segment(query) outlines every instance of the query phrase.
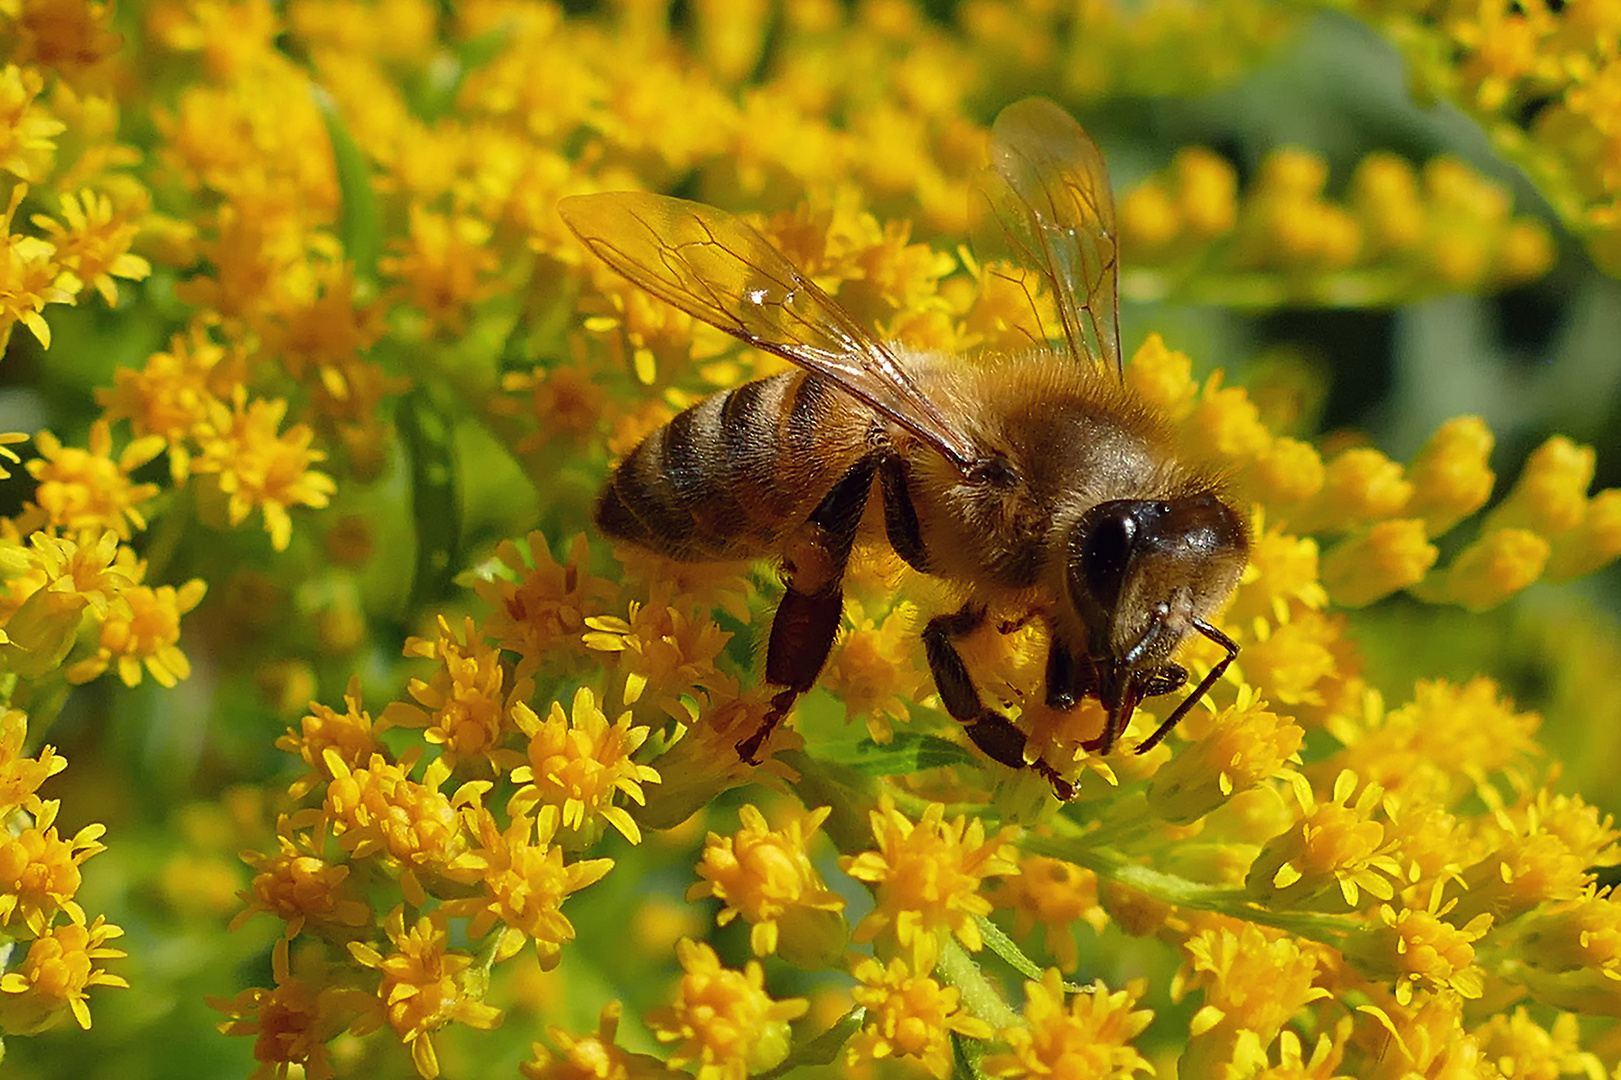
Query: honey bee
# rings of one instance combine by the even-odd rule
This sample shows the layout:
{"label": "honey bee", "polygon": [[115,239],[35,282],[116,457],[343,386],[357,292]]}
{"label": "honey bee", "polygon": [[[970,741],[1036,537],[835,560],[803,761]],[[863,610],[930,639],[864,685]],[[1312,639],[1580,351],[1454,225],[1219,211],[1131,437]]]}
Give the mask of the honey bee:
{"label": "honey bee", "polygon": [[680,561],[780,558],[786,591],[770,627],[764,677],[777,691],[760,729],[736,745],[749,762],[798,696],[812,688],[829,655],[842,616],[842,577],[868,503],[877,494],[888,544],[914,569],[950,581],[969,597],[959,610],[929,619],[921,636],[940,700],[982,753],[1011,769],[1034,768],[1063,800],[1075,794],[1055,763],[1026,759],[1026,736],[1007,716],[985,704],[956,646],[996,609],[1026,612],[1048,629],[1045,702],[1062,710],[1093,694],[1107,711],[1104,729],[1083,747],[1105,755],[1117,744],[1141,698],[1183,688],[1189,673],[1171,658],[1195,632],[1220,645],[1226,653],[1136,751],[1154,747],[1212,687],[1239,650],[1210,620],[1235,588],[1247,560],[1248,532],[1219,475],[1180,456],[1168,424],[1132,393],[1124,379],[1118,329],[1118,248],[1112,198],[1101,153],[1079,124],[1050,100],[1028,99],[1003,109],[992,127],[988,203],[994,222],[1055,302],[1058,324],[1049,344],[966,362],[879,341],[747,223],[707,205],[644,193],[606,193],[568,197],[558,204],[564,221],[596,256],[650,294],[798,368],[709,396],[651,434],[616,467],[595,505],[595,522],[604,534]]}

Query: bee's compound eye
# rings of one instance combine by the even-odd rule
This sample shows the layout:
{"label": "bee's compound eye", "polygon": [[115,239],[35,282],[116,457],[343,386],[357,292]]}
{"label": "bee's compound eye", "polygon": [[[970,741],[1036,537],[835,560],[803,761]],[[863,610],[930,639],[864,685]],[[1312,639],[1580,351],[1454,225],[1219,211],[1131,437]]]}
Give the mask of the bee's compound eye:
{"label": "bee's compound eye", "polygon": [[1087,598],[1099,609],[1112,609],[1118,601],[1132,553],[1139,540],[1141,529],[1135,514],[1142,504],[1134,500],[1119,500],[1095,506],[1080,522],[1071,541],[1070,577],[1072,592],[1078,584],[1083,587]]}

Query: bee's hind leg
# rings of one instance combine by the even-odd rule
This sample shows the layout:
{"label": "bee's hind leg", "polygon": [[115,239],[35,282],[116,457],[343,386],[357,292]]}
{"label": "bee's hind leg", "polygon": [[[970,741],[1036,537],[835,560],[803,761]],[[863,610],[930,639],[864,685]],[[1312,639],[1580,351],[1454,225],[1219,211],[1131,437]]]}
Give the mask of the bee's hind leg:
{"label": "bee's hind leg", "polygon": [[966,733],[978,748],[994,761],[1013,769],[1032,768],[1051,783],[1056,797],[1067,801],[1075,796],[1075,787],[1042,760],[1031,762],[1025,760],[1026,736],[1007,717],[983,705],[969,673],[956,649],[954,641],[971,633],[985,621],[986,609],[970,602],[953,614],[938,616],[930,620],[922,635],[928,660],[937,690],[948,713],[964,727]]}
{"label": "bee's hind leg", "polygon": [[813,686],[831,651],[842,617],[842,579],[880,460],[878,454],[870,454],[853,465],[790,538],[784,554],[786,591],[773,619],[766,655],[766,682],[785,688],[776,693],[757,731],[735,744],[741,760],[757,764],[761,748],[796,700]]}

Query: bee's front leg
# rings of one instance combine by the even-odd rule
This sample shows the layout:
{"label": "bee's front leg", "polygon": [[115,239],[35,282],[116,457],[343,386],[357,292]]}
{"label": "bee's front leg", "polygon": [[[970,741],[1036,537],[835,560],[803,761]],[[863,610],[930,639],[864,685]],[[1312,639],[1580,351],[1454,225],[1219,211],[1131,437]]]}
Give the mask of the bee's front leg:
{"label": "bee's front leg", "polygon": [[986,618],[986,608],[969,602],[953,614],[938,616],[930,620],[922,635],[928,660],[937,690],[948,713],[961,724],[974,744],[991,759],[1012,769],[1033,768],[1051,784],[1057,797],[1067,801],[1075,796],[1075,787],[1041,759],[1029,763],[1025,758],[1027,737],[1006,716],[984,706],[954,642],[976,630]]}
{"label": "bee's front leg", "polygon": [[786,591],[773,619],[766,655],[766,682],[784,688],[772,697],[771,706],[756,731],[735,745],[740,758],[756,764],[761,748],[801,694],[812,688],[830,653],[842,616],[842,579],[881,457],[874,452],[856,462],[817,506],[805,523],[790,538],[784,552]]}

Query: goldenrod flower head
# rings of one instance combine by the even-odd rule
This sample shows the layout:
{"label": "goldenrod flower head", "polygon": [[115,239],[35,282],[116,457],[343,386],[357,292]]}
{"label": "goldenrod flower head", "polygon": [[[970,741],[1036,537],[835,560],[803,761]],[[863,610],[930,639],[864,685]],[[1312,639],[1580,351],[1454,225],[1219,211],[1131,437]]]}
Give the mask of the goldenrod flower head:
{"label": "goldenrod flower head", "polygon": [[1381,927],[1346,951],[1368,977],[1394,980],[1394,994],[1399,1004],[1408,1006],[1417,991],[1450,990],[1465,998],[1481,998],[1484,986],[1484,972],[1474,966],[1474,943],[1484,937],[1492,925],[1492,916],[1483,912],[1461,927],[1446,919],[1456,906],[1456,900],[1442,900],[1447,883],[1438,881],[1431,890],[1427,906],[1397,910],[1390,904],[1380,906]]}
{"label": "goldenrod flower head", "polygon": [[20,323],[30,331],[43,348],[48,348],[51,340],[49,325],[40,314],[49,303],[71,303],[78,286],[77,280],[56,261],[54,246],[42,239],[10,233],[12,219],[29,186],[19,182],[12,190],[9,204],[4,214],[0,214],[0,348],[8,343],[14,326]]}
{"label": "goldenrod flower head", "polygon": [[1431,530],[1426,520],[1414,518],[1381,521],[1344,539],[1326,554],[1322,567],[1323,585],[1338,604],[1347,607],[1363,607],[1403,588],[1420,583],[1439,557],[1439,551],[1427,538]]}
{"label": "goldenrod flower head", "polygon": [[846,616],[851,624],[832,654],[818,682],[844,701],[847,720],[864,718],[870,737],[879,744],[886,744],[893,738],[893,723],[909,720],[909,706],[929,691],[931,683],[916,661],[918,643],[916,606],[901,601],[885,616],[881,625],[871,618],[857,599],[846,601]]}
{"label": "goldenrod flower head", "polygon": [[36,67],[7,63],[0,71],[0,150],[0,168],[26,183],[36,183],[45,179],[53,162],[57,137],[67,126],[36,101],[45,87],[44,75]]}
{"label": "goldenrod flower head", "polygon": [[161,686],[171,687],[191,675],[190,661],[178,647],[181,617],[196,607],[202,600],[208,586],[200,579],[192,579],[179,589],[166,585],[155,588],[137,584],[120,592],[121,605],[108,611],[101,621],[97,652],[67,669],[66,675],[70,682],[87,682],[115,665],[121,681],[129,687],[141,684],[143,666]]}
{"label": "goldenrod flower head", "polygon": [[380,853],[409,870],[442,870],[465,851],[469,843],[461,828],[459,806],[473,804],[489,783],[466,783],[450,798],[438,790],[450,771],[440,760],[427,767],[423,784],[410,780],[406,769],[374,754],[365,767],[352,768],[330,747],[322,758],[331,777],[321,809],[297,813],[290,821],[293,826],[319,825],[323,833],[330,833],[352,860]]}
{"label": "goldenrod flower head", "polygon": [[1264,517],[1258,513],[1253,524],[1248,566],[1225,616],[1228,622],[1241,624],[1257,618],[1267,619],[1276,624],[1287,622],[1294,606],[1316,610],[1326,606],[1328,597],[1318,579],[1319,553],[1315,539],[1287,534],[1280,526],[1267,527]]}
{"label": "goldenrod flower head", "polygon": [[94,288],[110,308],[117,305],[118,293],[114,277],[135,281],[145,279],[151,272],[151,264],[144,258],[129,252],[139,227],[128,218],[145,207],[124,208],[116,211],[109,195],[86,189],[78,196],[66,192],[59,197],[64,225],[45,215],[35,215],[32,220],[45,232],[55,247],[56,260],[84,286]]}
{"label": "goldenrod flower head", "polygon": [[723,967],[712,947],[685,938],[676,945],[677,956],[685,970],[673,1005],[650,1011],[646,1021],[660,1041],[679,1044],[667,1062],[672,1069],[696,1065],[697,1080],[742,1080],[751,1073],[768,1071],[782,1062],[791,1048],[789,1022],[807,1012],[808,1002],[803,997],[774,1001],[764,990],[764,974],[759,962],[750,960],[741,972]]}
{"label": "goldenrod flower head", "polygon": [[1235,796],[1281,773],[1286,762],[1297,761],[1305,732],[1291,719],[1272,713],[1245,688],[1234,705],[1222,710],[1189,747],[1178,754],[1155,774],[1146,795],[1154,814],[1174,824],[1188,824],[1204,816]]}
{"label": "goldenrod flower head", "polygon": [[1047,856],[1025,855],[1019,860],[1019,873],[999,880],[992,897],[996,907],[1014,911],[1014,936],[1023,939],[1038,922],[1044,928],[1044,945],[1064,971],[1074,970],[1079,965],[1079,951],[1072,931],[1077,923],[1084,922],[1100,934],[1109,922],[1109,916],[1099,902],[1097,874],[1077,865]]}
{"label": "goldenrod flower head", "polygon": [[86,991],[93,986],[129,987],[125,979],[96,968],[94,961],[125,957],[125,953],[105,943],[123,934],[123,930],[98,916],[89,926],[77,920],[40,932],[28,946],[26,955],[0,978],[0,1033],[7,1035],[33,1035],[58,1025],[69,1013],[83,1030],[91,1027]]}
{"label": "goldenrod flower head", "polygon": [[1330,996],[1329,991],[1315,984],[1319,974],[1315,953],[1295,939],[1263,930],[1252,924],[1235,925],[1221,920],[1183,942],[1184,962],[1172,984],[1173,999],[1178,1000],[1190,990],[1200,990],[1204,1001],[1189,1025],[1193,1037],[1181,1066],[1192,1073],[1213,1075],[1213,1067],[1229,1061],[1240,1031],[1254,1031],[1263,1045],[1270,1044],[1289,1019],[1310,1003]]}
{"label": "goldenrod flower head", "polygon": [[1406,477],[1412,486],[1410,497],[1402,512],[1407,516],[1421,518],[1429,536],[1439,535],[1484,505],[1490,496],[1495,477],[1487,463],[1496,439],[1479,416],[1461,416],[1443,423],[1429,439],[1407,467]]}
{"label": "goldenrod flower head", "polygon": [[577,1037],[556,1026],[546,1028],[548,1035],[557,1048],[556,1054],[538,1043],[531,1044],[532,1057],[519,1065],[519,1072],[528,1080],[665,1080],[669,1072],[662,1061],[649,1055],[633,1053],[614,1044],[623,1009],[619,1000],[613,1000],[602,1007],[597,1030],[588,1035]]}
{"label": "goldenrod flower head", "polygon": [[898,810],[887,791],[869,816],[877,849],[839,860],[842,869],[852,877],[875,887],[875,907],[855,929],[853,940],[867,942],[888,928],[911,957],[912,970],[921,974],[933,969],[944,933],[952,935],[972,952],[983,944],[975,917],[989,915],[993,905],[979,890],[984,878],[1019,873],[1006,842],[1012,830],[1004,830],[987,840],[982,820],[961,816],[946,824],[943,805],[930,802],[916,824]]}
{"label": "goldenrod flower head", "polygon": [[1288,621],[1275,625],[1258,618],[1253,625],[1253,639],[1245,643],[1241,661],[1246,681],[1252,685],[1266,687],[1271,696],[1286,705],[1316,704],[1323,700],[1318,685],[1334,674],[1338,666],[1334,650],[1341,640],[1344,617],[1307,609],[1294,614]]}
{"label": "goldenrod flower head", "polygon": [[233,931],[261,910],[286,922],[285,940],[291,940],[299,935],[308,921],[317,925],[322,932],[343,938],[372,921],[372,909],[349,881],[351,867],[335,865],[310,850],[306,841],[283,834],[278,837],[279,852],[270,856],[250,852],[245,859],[256,873],[248,889],[237,894],[247,906],[230,921]]}
{"label": "goldenrod flower head", "polygon": [[291,970],[288,940],[277,940],[272,950],[273,989],[248,988],[231,999],[209,998],[209,1005],[229,1018],[217,1026],[226,1035],[256,1035],[253,1056],[260,1064],[260,1075],[285,1077],[292,1065],[301,1066],[309,1080],[329,1080],[334,1075],[326,1044],[344,1029],[352,1013],[341,1005],[349,991],[327,983],[319,970],[295,976]]}
{"label": "goldenrod flower head", "polygon": [[846,1061],[850,1065],[889,1058],[914,1060],[938,1080],[947,1080],[954,1068],[952,1034],[985,1041],[995,1033],[990,1024],[963,1011],[960,991],[957,987],[943,987],[929,975],[915,975],[902,958],[892,959],[887,966],[874,958],[864,958],[850,972],[862,984],[850,991],[857,1004],[866,1008],[867,1023],[846,1045]]}
{"label": "goldenrod flower head", "polygon": [[500,745],[504,735],[513,729],[508,719],[508,694],[504,684],[507,673],[497,648],[486,643],[472,617],[465,617],[460,638],[444,616],[439,616],[436,638],[408,638],[404,648],[405,655],[437,660],[440,666],[429,681],[412,678],[406,690],[421,708],[402,702],[391,703],[381,716],[389,725],[423,729],[423,741],[443,747],[443,758],[450,767],[468,759],[482,758],[493,772],[522,760],[520,756]]}
{"label": "goldenrod flower head", "polygon": [[1268,902],[1295,907],[1321,902],[1356,909],[1363,890],[1384,901],[1394,897],[1391,881],[1402,876],[1394,842],[1386,842],[1385,824],[1375,819],[1384,791],[1376,782],[1359,786],[1357,775],[1345,769],[1336,777],[1331,800],[1320,803],[1305,776],[1289,774],[1301,815],[1297,826],[1268,843],[1252,865],[1246,884],[1253,894],[1266,897]]}
{"label": "goldenrod flower head", "polygon": [[571,713],[565,711],[561,702],[554,702],[547,718],[543,722],[527,704],[519,701],[511,709],[512,720],[529,739],[527,763],[510,771],[510,780],[522,785],[509,801],[509,813],[525,813],[539,803],[559,808],[563,827],[579,832],[594,824],[597,817],[611,825],[632,843],[640,843],[641,831],[627,811],[612,804],[616,794],[622,792],[638,804],[646,802],[641,785],[660,782],[659,772],[650,766],[635,763],[631,757],[649,737],[651,728],[632,724],[632,715],[628,710],[610,724],[589,688],[581,687],[574,696]]}
{"label": "goldenrod flower head", "polygon": [[127,542],[134,530],[147,527],[139,507],[159,492],[156,483],[132,484],[130,474],[163,450],[163,440],[153,435],[130,443],[116,461],[111,457],[112,441],[109,423],[99,420],[91,427],[87,449],[65,446],[50,432],[41,432],[34,438],[41,457],[27,463],[27,470],[39,484],[34,497],[40,508],[45,512],[49,526],[73,533],[102,527],[116,531]]}
{"label": "goldenrod flower head", "polygon": [[1309,512],[1312,499],[1320,493],[1326,481],[1326,467],[1316,447],[1298,439],[1278,436],[1243,472],[1245,484],[1253,490],[1257,500],[1274,511],[1280,524],[1293,526],[1291,516]]}
{"label": "goldenrod flower head", "polygon": [[1175,421],[1184,420],[1193,410],[1199,395],[1199,386],[1192,376],[1192,360],[1185,352],[1169,349],[1159,333],[1150,333],[1131,358],[1126,370],[1126,382],[1140,398],[1159,413]]}
{"label": "goldenrod flower head", "polygon": [[986,1057],[982,1066],[990,1076],[1020,1080],[1054,1077],[1095,1078],[1130,1078],[1139,1072],[1154,1073],[1153,1067],[1130,1043],[1153,1020],[1152,1011],[1133,1009],[1141,992],[1137,986],[1111,992],[1099,981],[1086,991],[1072,995],[1066,1008],[1062,981],[1058,969],[1048,969],[1039,982],[1026,982],[1022,1024],[1001,1029],[996,1036],[1010,1045],[1010,1052]]}
{"label": "goldenrod flower head", "polygon": [[429,333],[457,333],[465,327],[474,306],[493,295],[500,283],[494,276],[501,265],[498,254],[491,247],[491,225],[468,214],[444,215],[414,204],[410,208],[408,235],[392,244],[396,252],[379,260],[379,269],[384,275],[400,280],[399,298],[426,319]]}
{"label": "goldenrod flower head", "polygon": [[518,454],[530,453],[554,441],[582,444],[594,439],[603,423],[608,392],[594,381],[591,373],[577,364],[560,364],[549,369],[537,367],[528,373],[510,372],[502,378],[502,390],[509,394],[524,394],[529,397],[525,411],[535,420],[535,431],[521,439],[512,449]]}
{"label": "goldenrod flower head", "polygon": [[290,730],[275,741],[277,748],[298,756],[310,771],[290,785],[289,794],[296,799],[331,779],[325,763],[326,755],[331,752],[352,769],[362,767],[385,749],[377,737],[391,725],[386,719],[375,722],[364,708],[359,676],[351,676],[345,694],[346,711],[342,713],[312,700],[309,704],[310,712],[303,718],[298,731]]}
{"label": "goldenrod flower head", "polygon": [[646,604],[630,601],[628,620],[610,616],[587,617],[588,632],[582,636],[587,648],[619,655],[618,666],[625,671],[623,701],[630,707],[646,699],[648,706],[684,723],[692,719],[680,698],[713,686],[719,674],[714,662],[731,636],[706,616],[693,617],[670,604],[667,592],[658,589]]}
{"label": "goldenrod flower head", "polygon": [[1536,748],[1534,735],[1541,722],[1538,714],[1516,712],[1491,679],[1477,677],[1460,687],[1441,680],[1421,680],[1416,684],[1412,702],[1387,714],[1378,700],[1357,725],[1335,725],[1335,733],[1348,747],[1333,760],[1376,782],[1411,806],[1434,800],[1447,807],[1467,793],[1477,790],[1478,779],[1526,761]]}
{"label": "goldenrod flower head", "polygon": [[414,927],[406,928],[403,905],[391,911],[384,926],[392,951],[385,956],[379,949],[359,942],[348,945],[355,962],[379,972],[374,1018],[363,1018],[357,1034],[386,1022],[408,1050],[420,1077],[431,1080],[438,1075],[439,1065],[431,1035],[450,1022],[481,1029],[494,1028],[502,1019],[502,1011],[481,1001],[484,978],[471,955],[450,949],[445,916],[438,911],[419,917]]}
{"label": "goldenrod flower head", "polygon": [[99,840],[106,830],[102,824],[86,825],[70,839],[62,839],[54,825],[60,803],[56,799],[43,802],[33,824],[11,833],[0,833],[0,925],[7,928],[13,937],[24,936],[24,930],[36,936],[44,934],[59,912],[66,915],[75,923],[83,924],[87,917],[75,898],[82,881],[80,865],[106,847]]}
{"label": "goldenrod flower head", "polygon": [[27,737],[27,715],[16,709],[6,709],[0,716],[0,816],[9,819],[13,811],[21,810],[31,815],[40,815],[44,804],[36,792],[44,782],[67,767],[67,762],[49,745],[43,746],[34,758],[21,756]]}
{"label": "goldenrod flower head", "polygon": [[1196,445],[1207,447],[1210,453],[1237,463],[1245,463],[1262,456],[1272,448],[1274,436],[1261,420],[1258,408],[1243,388],[1222,386],[1222,373],[1218,371],[1207,380],[1197,402],[1183,426]]}
{"label": "goldenrod flower head", "polygon": [[1574,900],[1585,893],[1590,881],[1589,868],[1603,858],[1613,858],[1616,833],[1609,817],[1599,820],[1595,809],[1581,800],[1566,798],[1550,799],[1543,795],[1527,805],[1501,811],[1483,831],[1486,842],[1476,862],[1464,868],[1461,879],[1467,890],[1459,900],[1458,919],[1484,912],[1493,914],[1501,924],[1527,912],[1541,902]]}
{"label": "goldenrod flower head", "polygon": [[1599,1055],[1581,1049],[1580,1017],[1568,1012],[1557,1013],[1546,1028],[1533,1017],[1522,1004],[1510,1012],[1499,1012],[1491,1016],[1474,1032],[1486,1061],[1511,1062],[1520,1076],[1547,1075],[1603,1075],[1604,1067]]}
{"label": "goldenrod flower head", "polygon": [[495,609],[479,624],[483,635],[519,657],[515,677],[522,681],[561,650],[583,651],[581,640],[588,612],[599,609],[600,601],[612,594],[612,583],[589,573],[590,551],[584,533],[575,534],[565,564],[554,560],[545,535],[537,531],[529,533],[524,548],[507,539],[496,547],[495,557],[508,573],[481,576],[473,582],[474,591]]}
{"label": "goldenrod flower head", "polygon": [[826,806],[789,819],[781,830],[770,829],[764,816],[752,803],[738,808],[742,827],[731,837],[709,832],[697,871],[700,881],[687,890],[687,900],[713,896],[724,903],[716,922],[724,926],[740,914],[751,926],[750,943],[757,956],[778,953],[799,967],[823,967],[842,952],[846,933],[842,914],[844,900],[828,889],[809,857],[808,844],[832,809]]}
{"label": "goldenrod flower head", "polygon": [[1470,611],[1483,611],[1497,606],[1537,580],[1551,555],[1551,544],[1543,537],[1527,529],[1503,528],[1491,532],[1461,552],[1447,569],[1442,587],[1449,599]]}
{"label": "goldenrod flower head", "polygon": [[563,848],[553,843],[560,820],[556,806],[543,806],[534,820],[520,815],[503,831],[492,815],[481,807],[467,811],[470,831],[477,844],[446,870],[448,877],[466,883],[477,883],[480,896],[446,901],[441,908],[449,915],[472,915],[466,934],[473,939],[483,938],[498,922],[505,928],[494,950],[497,963],[517,953],[526,941],[532,941],[543,970],[556,966],[563,946],[575,938],[574,926],[559,910],[569,895],[602,879],[612,869],[613,860],[604,858],[566,863]]}
{"label": "goldenrod flower head", "polygon": [[328,475],[310,468],[327,455],[311,448],[315,433],[307,426],[299,423],[278,434],[287,409],[285,400],[248,399],[246,389],[238,386],[229,406],[220,401],[210,402],[208,418],[195,432],[201,449],[192,464],[193,473],[210,477],[226,500],[225,517],[232,527],[240,524],[256,507],[260,510],[275,550],[286,550],[291,538],[292,522],[287,510],[297,505],[324,509],[337,487]]}
{"label": "goldenrod flower head", "polygon": [[127,418],[136,437],[156,435],[166,441],[173,479],[183,481],[189,473],[191,435],[208,419],[213,401],[230,398],[233,388],[242,382],[247,358],[239,343],[221,344],[212,340],[206,320],[195,320],[189,328],[172,336],[168,349],[151,354],[142,368],[118,367],[113,373],[113,387],[97,389],[96,398],[108,423]]}

